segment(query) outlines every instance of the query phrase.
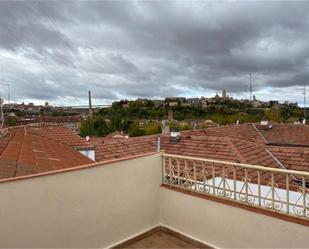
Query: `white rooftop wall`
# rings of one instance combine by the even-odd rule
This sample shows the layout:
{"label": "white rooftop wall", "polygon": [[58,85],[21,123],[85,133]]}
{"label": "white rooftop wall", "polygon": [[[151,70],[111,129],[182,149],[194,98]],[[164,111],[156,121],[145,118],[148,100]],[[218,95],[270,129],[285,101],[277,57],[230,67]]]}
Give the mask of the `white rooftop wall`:
{"label": "white rooftop wall", "polygon": [[170,190],[161,187],[161,198],[160,202],[161,206],[161,213],[160,222],[164,225],[174,230],[201,241],[203,241],[207,244],[216,248],[308,248],[309,242],[309,230],[307,226],[297,224],[275,218],[224,204],[200,198]]}
{"label": "white rooftop wall", "polygon": [[15,247],[22,248],[29,247],[62,248],[66,247],[77,248],[103,248],[149,229],[159,224],[159,193],[161,181],[161,159],[160,154],[148,156],[85,169],[9,182],[0,184],[0,248]]}
{"label": "white rooftop wall", "polygon": [[277,247],[281,248],[292,247],[309,247],[309,231],[308,227],[263,215],[227,205],[161,188],[161,154],[147,156],[84,169],[15,181],[0,184],[0,248],[16,247],[83,248],[104,248],[134,236],[160,224],[166,226],[205,243],[219,248],[244,247],[258,248],[265,247]]}

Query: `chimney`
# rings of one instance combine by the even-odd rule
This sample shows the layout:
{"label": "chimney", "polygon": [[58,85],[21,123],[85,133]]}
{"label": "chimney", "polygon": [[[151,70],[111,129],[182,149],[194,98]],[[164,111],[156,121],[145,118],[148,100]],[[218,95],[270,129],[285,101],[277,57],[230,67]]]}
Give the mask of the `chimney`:
{"label": "chimney", "polygon": [[88,93],[89,101],[89,117],[92,118],[93,113],[91,99],[91,92],[89,89]]}

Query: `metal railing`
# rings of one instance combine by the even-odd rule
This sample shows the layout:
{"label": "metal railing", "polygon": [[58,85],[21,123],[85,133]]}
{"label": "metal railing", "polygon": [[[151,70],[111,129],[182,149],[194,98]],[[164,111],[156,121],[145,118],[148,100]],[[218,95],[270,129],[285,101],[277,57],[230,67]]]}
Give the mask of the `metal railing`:
{"label": "metal railing", "polygon": [[163,172],[163,183],[173,186],[187,189],[208,195],[211,195],[228,200],[245,204],[297,217],[308,220],[309,218],[309,172],[282,169],[253,165],[215,160],[186,156],[177,155],[162,153]]}

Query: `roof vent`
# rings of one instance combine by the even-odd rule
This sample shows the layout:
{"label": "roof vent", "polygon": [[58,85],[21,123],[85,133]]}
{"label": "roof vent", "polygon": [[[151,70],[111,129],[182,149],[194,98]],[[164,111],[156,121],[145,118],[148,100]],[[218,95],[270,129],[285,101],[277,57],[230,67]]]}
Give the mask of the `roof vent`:
{"label": "roof vent", "polygon": [[266,120],[262,120],[261,123],[261,125],[265,126],[268,125],[268,121]]}
{"label": "roof vent", "polygon": [[179,137],[180,136],[180,132],[178,131],[171,131],[170,136],[173,137]]}
{"label": "roof vent", "polygon": [[90,138],[89,136],[86,136],[86,140],[87,142],[91,139]]}
{"label": "roof vent", "polygon": [[172,130],[170,134],[171,140],[170,138],[171,143],[177,143],[181,140],[181,136],[180,132],[176,129],[173,129],[173,132]]}

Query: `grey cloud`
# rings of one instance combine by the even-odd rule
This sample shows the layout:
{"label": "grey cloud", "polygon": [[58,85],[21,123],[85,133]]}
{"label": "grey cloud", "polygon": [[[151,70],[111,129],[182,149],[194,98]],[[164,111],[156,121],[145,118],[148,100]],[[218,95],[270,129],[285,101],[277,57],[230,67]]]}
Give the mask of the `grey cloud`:
{"label": "grey cloud", "polygon": [[[184,96],[192,94],[202,95],[226,88],[230,94],[242,95],[249,80],[249,71],[254,73],[254,90],[261,92],[272,87],[280,89],[280,94],[286,88],[301,86],[308,81],[309,57],[309,13],[309,2],[305,1],[249,1],[227,2],[147,1],[77,1],[59,2],[51,1],[9,2],[1,1],[0,6],[0,52],[3,68],[3,77],[11,84],[17,99],[27,99],[48,100],[59,104],[62,98],[70,97],[86,103],[86,91],[90,89],[97,94],[96,100],[109,101],[122,97],[128,98],[141,97],[164,97],[174,95]],[[298,99],[300,94],[296,93],[290,99]]]}

